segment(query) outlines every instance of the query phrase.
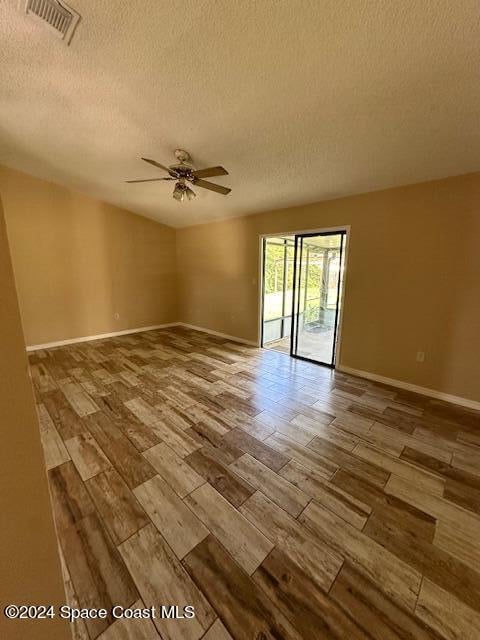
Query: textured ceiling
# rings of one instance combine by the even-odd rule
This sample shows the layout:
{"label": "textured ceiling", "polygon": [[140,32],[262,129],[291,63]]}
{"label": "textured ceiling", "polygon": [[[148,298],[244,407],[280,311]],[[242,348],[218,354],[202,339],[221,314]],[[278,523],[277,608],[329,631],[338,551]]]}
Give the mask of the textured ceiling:
{"label": "textured ceiling", "polygon": [[[477,0],[186,0],[179,2],[159,0],[68,0],[83,18],[69,47],[20,11],[17,0],[1,0],[0,13],[0,163],[58,182],[174,226],[179,226],[480,170],[480,6]],[[137,159],[143,155],[170,165],[176,146],[189,150],[197,167],[223,164],[231,174],[214,180],[234,189],[228,197],[197,189],[197,200],[180,204],[171,198],[171,183],[123,184],[125,179],[157,177],[158,171]]]}

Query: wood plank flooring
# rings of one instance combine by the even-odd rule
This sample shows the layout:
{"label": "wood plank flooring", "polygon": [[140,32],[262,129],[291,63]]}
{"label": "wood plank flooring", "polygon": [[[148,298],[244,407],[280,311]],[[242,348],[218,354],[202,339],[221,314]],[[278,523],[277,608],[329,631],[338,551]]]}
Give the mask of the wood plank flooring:
{"label": "wood plank flooring", "polygon": [[[40,426],[68,601],[76,607],[158,607],[155,619],[102,619],[77,621],[71,630],[75,640],[145,639],[182,640],[344,640],[478,640],[480,636],[480,413],[301,362],[274,351],[257,349],[192,330],[176,328],[146,332],[30,353],[31,374],[37,397]],[[194,606],[195,618],[160,617],[160,606]]]}

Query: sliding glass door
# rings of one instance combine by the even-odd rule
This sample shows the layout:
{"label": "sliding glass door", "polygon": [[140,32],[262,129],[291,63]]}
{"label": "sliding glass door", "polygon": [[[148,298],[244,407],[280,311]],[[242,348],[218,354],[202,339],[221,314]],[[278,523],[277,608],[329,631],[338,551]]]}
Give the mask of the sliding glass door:
{"label": "sliding glass door", "polygon": [[262,347],[286,353],[294,357],[320,363],[331,367],[335,366],[335,359],[341,296],[345,239],[346,231],[335,231],[263,238],[263,290]]}
{"label": "sliding glass door", "polygon": [[292,356],[316,362],[333,367],[335,362],[338,323],[340,308],[344,251],[345,231],[295,235],[294,286],[292,324],[290,352]]}

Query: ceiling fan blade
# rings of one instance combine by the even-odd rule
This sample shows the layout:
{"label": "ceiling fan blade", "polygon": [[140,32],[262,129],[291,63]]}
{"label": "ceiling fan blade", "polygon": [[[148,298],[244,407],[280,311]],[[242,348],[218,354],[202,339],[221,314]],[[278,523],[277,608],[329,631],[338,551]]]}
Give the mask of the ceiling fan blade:
{"label": "ceiling fan blade", "polygon": [[224,168],[220,166],[215,166],[217,167],[212,167],[203,169],[195,170],[193,171],[193,175],[198,178],[211,177],[224,175],[228,175],[228,172]]}
{"label": "ceiling fan blade", "polygon": [[230,193],[231,189],[224,187],[220,185],[203,180],[199,179],[196,179],[192,181],[195,186],[203,188],[220,193],[226,195]]}
{"label": "ceiling fan blade", "polygon": [[154,179],[146,179],[130,180],[124,181],[127,183],[136,183],[147,182],[158,181],[171,180],[175,180],[175,178],[156,178]]}
{"label": "ceiling fan blade", "polygon": [[141,159],[146,162],[150,164],[167,172],[172,175],[172,174],[176,176],[176,172],[152,159],[144,158],[142,157]]}

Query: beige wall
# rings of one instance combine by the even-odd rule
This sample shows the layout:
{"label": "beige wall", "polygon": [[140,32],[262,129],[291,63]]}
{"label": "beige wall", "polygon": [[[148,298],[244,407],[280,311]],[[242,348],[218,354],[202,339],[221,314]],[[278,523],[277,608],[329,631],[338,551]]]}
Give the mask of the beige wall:
{"label": "beige wall", "polygon": [[[252,340],[258,339],[259,279],[259,234],[351,225],[341,356],[342,365],[480,401],[480,177],[479,173],[399,188],[181,229],[177,233],[177,250],[180,321]],[[425,363],[416,363],[416,352],[426,351]]]}
{"label": "beige wall", "polygon": [[175,231],[171,228],[64,188],[0,166],[0,191],[3,201],[26,340],[27,344],[31,345],[170,322],[176,320],[175,253]]}
{"label": "beige wall", "polygon": [[3,614],[3,608],[8,604],[52,603],[57,606],[65,602],[60,566],[47,485],[47,481],[31,384],[27,372],[27,363],[23,336],[4,220],[0,202],[0,426],[1,435],[0,460],[0,508],[1,516],[0,539],[0,638],[5,639],[58,640],[71,637],[68,624],[57,619],[53,621],[8,621]]}

